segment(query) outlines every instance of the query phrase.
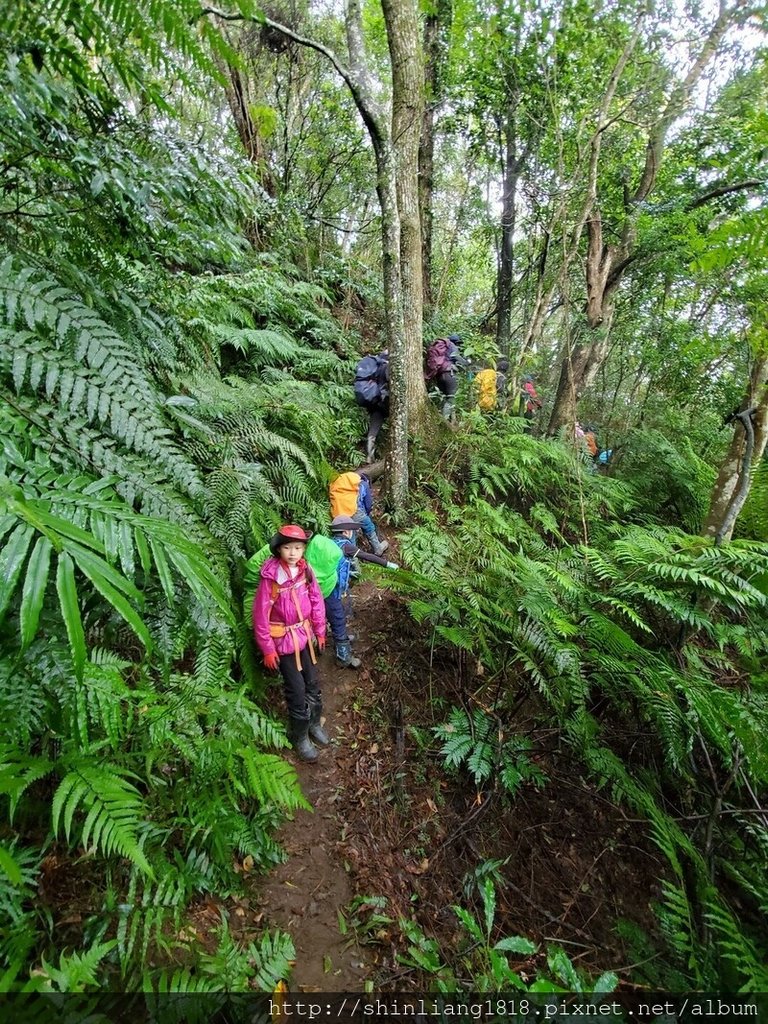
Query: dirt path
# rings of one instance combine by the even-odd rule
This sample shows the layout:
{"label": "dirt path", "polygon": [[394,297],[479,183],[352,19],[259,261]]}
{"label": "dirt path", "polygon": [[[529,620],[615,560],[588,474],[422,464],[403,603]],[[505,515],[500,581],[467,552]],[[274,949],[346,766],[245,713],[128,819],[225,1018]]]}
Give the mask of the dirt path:
{"label": "dirt path", "polygon": [[[292,991],[361,992],[370,969],[364,952],[358,947],[353,933],[341,934],[338,915],[345,921],[353,892],[344,862],[343,845],[344,824],[336,812],[336,802],[348,776],[341,763],[350,761],[353,729],[349,709],[366,674],[336,666],[331,643],[328,652],[320,661],[320,677],[323,696],[325,727],[332,740],[330,747],[321,748],[317,763],[306,764],[293,757],[305,796],[314,808],[313,812],[300,811],[278,831],[277,837],[289,858],[265,879],[260,892],[260,908],[264,915],[264,924],[290,933],[296,948],[296,963],[289,983]],[[363,626],[371,601],[376,602],[372,587],[364,585],[355,589],[355,622]],[[366,645],[363,637],[353,646],[356,653],[365,659]]]}

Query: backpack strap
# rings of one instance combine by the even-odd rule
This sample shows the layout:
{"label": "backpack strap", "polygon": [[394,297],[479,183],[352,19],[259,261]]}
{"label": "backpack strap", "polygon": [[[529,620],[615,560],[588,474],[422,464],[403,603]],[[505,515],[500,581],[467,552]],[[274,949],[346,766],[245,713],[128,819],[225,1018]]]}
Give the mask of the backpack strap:
{"label": "backpack strap", "polygon": [[[281,588],[275,580],[271,580],[271,598],[268,610],[268,621],[271,638],[281,638],[290,632],[293,643],[297,671],[302,671],[300,656],[301,652],[297,632],[298,628],[303,628],[307,637],[307,646],[311,662],[316,665],[317,661],[314,650],[314,632],[310,618],[303,618],[296,591],[297,586],[303,581],[311,583],[315,578],[308,564],[302,574],[288,581],[288,586]],[[289,624],[272,622],[271,615],[273,607],[281,589],[290,591],[298,619],[297,623]]]}

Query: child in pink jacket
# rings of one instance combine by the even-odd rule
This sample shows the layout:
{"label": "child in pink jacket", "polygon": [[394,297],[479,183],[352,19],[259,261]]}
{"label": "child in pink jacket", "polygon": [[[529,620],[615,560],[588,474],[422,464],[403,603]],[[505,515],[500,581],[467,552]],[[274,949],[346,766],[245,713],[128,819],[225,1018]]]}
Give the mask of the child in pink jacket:
{"label": "child in pink jacket", "polygon": [[311,740],[326,746],[330,741],[321,724],[322,705],[313,642],[316,638],[320,652],[325,648],[326,618],[323,598],[315,576],[304,558],[306,545],[312,535],[296,525],[284,525],[270,541],[269,546],[273,556],[263,563],[253,605],[253,625],[256,641],[264,657],[265,667],[271,671],[279,670],[283,678],[284,692],[289,714],[289,737],[299,757],[307,761],[316,761],[317,751]]}

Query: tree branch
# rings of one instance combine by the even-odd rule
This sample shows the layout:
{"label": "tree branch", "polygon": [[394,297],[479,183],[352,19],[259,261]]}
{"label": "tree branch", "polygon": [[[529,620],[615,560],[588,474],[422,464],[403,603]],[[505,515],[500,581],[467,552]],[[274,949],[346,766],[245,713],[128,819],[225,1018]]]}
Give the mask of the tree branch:
{"label": "tree branch", "polygon": [[748,179],[743,181],[730,184],[723,184],[713,188],[692,200],[687,206],[687,210],[693,210],[698,208],[717,198],[739,191],[758,188],[766,184],[765,180],[757,179]]}
{"label": "tree branch", "polygon": [[372,108],[364,87],[348,68],[344,66],[333,50],[318,41],[302,35],[290,28],[265,16],[247,16],[237,13],[229,14],[212,7],[201,7],[199,16],[213,15],[226,21],[245,21],[268,26],[300,45],[314,50],[327,58],[348,87],[358,110],[375,143],[383,137],[376,112]]}

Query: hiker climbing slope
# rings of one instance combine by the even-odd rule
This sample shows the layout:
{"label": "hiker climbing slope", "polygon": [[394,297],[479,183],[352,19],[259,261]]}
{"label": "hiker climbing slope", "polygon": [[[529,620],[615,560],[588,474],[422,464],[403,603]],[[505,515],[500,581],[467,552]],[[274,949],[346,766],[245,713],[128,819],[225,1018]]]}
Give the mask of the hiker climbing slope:
{"label": "hiker climbing slope", "polygon": [[354,392],[356,403],[368,412],[369,420],[366,438],[366,461],[369,463],[373,461],[376,440],[383,424],[389,414],[389,359],[388,350],[384,349],[379,355],[368,355],[359,361],[356,368],[354,386]]}
{"label": "hiker climbing slope", "polygon": [[478,397],[478,406],[482,411],[487,412],[506,407],[508,359],[502,358],[497,361],[496,369],[490,367],[480,370],[475,377],[475,387]]}
{"label": "hiker climbing slope", "polygon": [[426,354],[425,379],[428,385],[434,383],[443,394],[442,413],[443,417],[448,420],[452,418],[458,384],[457,372],[459,368],[468,366],[468,362],[461,354],[459,347],[462,338],[457,334],[452,334],[445,338],[437,338],[429,347]]}
{"label": "hiker climbing slope", "polygon": [[525,430],[530,433],[535,415],[541,410],[543,403],[536,390],[534,381],[536,379],[531,375],[526,375],[522,378],[520,396],[520,402],[522,409],[522,414],[527,423]]}
{"label": "hiker climbing slope", "polygon": [[371,517],[373,506],[373,495],[368,477],[365,473],[348,472],[340,475],[330,484],[329,493],[332,517],[343,515],[351,518],[359,523],[375,554],[381,556],[389,547],[388,541],[381,541],[378,536],[376,527]]}
{"label": "hiker climbing slope", "polygon": [[[324,602],[327,624],[333,636],[337,662],[341,667],[358,668],[362,663],[353,653],[347,626],[346,604],[351,572],[351,562],[353,558],[391,569],[399,568],[396,564],[381,557],[359,549],[352,539],[361,528],[361,524],[345,516],[335,518],[331,526],[331,538],[319,533],[313,534],[307,544],[304,557],[315,574]],[[269,545],[264,545],[246,563],[245,581],[246,589],[255,589],[260,577],[261,567],[271,554]]]}
{"label": "hiker climbing slope", "polygon": [[361,523],[347,516],[339,515],[334,518],[331,524],[332,542],[341,556],[336,569],[337,580],[336,585],[325,601],[327,617],[332,629],[336,646],[336,659],[344,667],[358,668],[362,662],[351,653],[351,644],[346,625],[347,615],[346,605],[348,595],[353,558],[380,565],[389,569],[397,569],[398,565],[378,555],[362,551],[354,542],[355,535],[362,529]]}

